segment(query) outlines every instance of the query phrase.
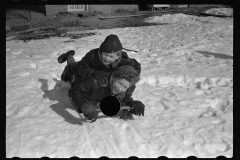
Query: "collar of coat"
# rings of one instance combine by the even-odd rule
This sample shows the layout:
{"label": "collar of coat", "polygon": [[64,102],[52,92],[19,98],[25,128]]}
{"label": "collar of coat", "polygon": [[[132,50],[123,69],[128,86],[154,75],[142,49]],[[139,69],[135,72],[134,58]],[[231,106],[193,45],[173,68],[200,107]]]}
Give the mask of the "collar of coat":
{"label": "collar of coat", "polygon": [[98,56],[101,63],[108,68],[116,68],[120,61],[122,57],[122,53],[120,56],[117,60],[115,60],[113,64],[110,64],[106,66],[102,61],[100,50],[102,49],[100,49],[101,47],[100,45],[100,48],[98,50]]}

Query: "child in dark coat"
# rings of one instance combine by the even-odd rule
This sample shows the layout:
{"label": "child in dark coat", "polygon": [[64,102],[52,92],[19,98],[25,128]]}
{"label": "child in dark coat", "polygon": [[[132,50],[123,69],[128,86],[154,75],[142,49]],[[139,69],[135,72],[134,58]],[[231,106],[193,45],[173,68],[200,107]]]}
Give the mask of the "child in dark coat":
{"label": "child in dark coat", "polygon": [[[84,116],[90,120],[96,121],[98,114],[96,110],[99,104],[104,97],[109,96],[114,96],[119,99],[120,103],[123,105],[127,105],[131,108],[130,113],[140,116],[144,116],[144,111],[145,107],[143,103],[139,101],[134,101],[131,96],[132,96],[132,92],[126,92],[130,87],[138,82],[140,78],[138,73],[132,66],[126,65],[120,67],[115,71],[109,75],[107,85],[104,87],[100,86],[95,77],[92,77],[85,81],[81,81],[77,80],[72,84],[70,90],[69,88],[68,94],[72,101],[78,109],[80,113],[82,112]],[[108,103],[111,105],[111,102]]]}

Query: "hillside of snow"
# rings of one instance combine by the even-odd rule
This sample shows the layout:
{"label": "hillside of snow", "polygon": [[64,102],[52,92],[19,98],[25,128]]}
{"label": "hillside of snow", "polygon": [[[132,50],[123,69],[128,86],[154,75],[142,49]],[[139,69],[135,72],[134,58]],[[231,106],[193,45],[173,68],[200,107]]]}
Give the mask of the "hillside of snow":
{"label": "hillside of snow", "polygon": [[[228,157],[233,157],[233,18],[202,17],[190,16],[182,14],[175,14],[148,18],[146,22],[160,24],[156,26],[150,26],[130,28],[121,28],[87,31],[96,33],[96,35],[86,37],[70,42],[68,38],[54,38],[25,42],[13,40],[6,42],[6,152],[7,158],[15,157],[28,158],[39,158],[45,156],[52,158],[66,158],[77,156],[82,158],[108,156],[109,158],[120,157],[127,158],[131,156],[155,158],[161,156],[166,156],[170,158],[194,156],[201,158],[206,157],[216,157],[222,155]],[[146,108],[144,117],[133,116],[134,120],[110,118],[102,116],[94,123],[89,123],[76,112],[67,95],[70,85],[60,81],[60,76],[66,64],[59,64],[56,57],[72,48],[76,51],[75,58],[79,61],[90,49],[98,48],[108,34],[115,34],[119,36],[124,48],[138,50],[138,53],[128,52],[129,56],[138,60],[142,66],[141,80],[134,91],[133,98],[141,101],[145,104]]]}

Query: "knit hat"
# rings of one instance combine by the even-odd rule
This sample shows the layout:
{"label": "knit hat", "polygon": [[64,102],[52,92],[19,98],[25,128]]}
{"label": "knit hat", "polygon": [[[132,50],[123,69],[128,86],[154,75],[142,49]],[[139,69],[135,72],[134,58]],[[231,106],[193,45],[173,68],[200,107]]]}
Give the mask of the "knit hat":
{"label": "knit hat", "polygon": [[129,81],[130,81],[130,83],[134,84],[138,82],[140,78],[140,75],[138,73],[132,66],[128,65],[125,65],[120,67],[114,72],[113,76],[117,78],[124,78]]}
{"label": "knit hat", "polygon": [[139,52],[137,51],[124,48],[123,47],[117,35],[110,34],[112,35],[107,36],[103,43],[100,45],[99,50],[100,55],[103,52],[109,53],[113,53],[119,51],[123,49],[124,50],[136,52]]}
{"label": "knit hat", "polygon": [[112,35],[107,36],[103,43],[102,44],[102,52],[111,53],[113,53],[123,49],[123,47],[117,35],[110,34]]}

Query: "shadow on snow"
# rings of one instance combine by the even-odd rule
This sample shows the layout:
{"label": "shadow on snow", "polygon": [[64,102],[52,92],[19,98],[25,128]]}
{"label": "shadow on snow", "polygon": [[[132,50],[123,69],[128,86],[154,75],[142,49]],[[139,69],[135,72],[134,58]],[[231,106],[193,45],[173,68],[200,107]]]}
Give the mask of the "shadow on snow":
{"label": "shadow on snow", "polygon": [[[40,88],[44,93],[43,97],[44,99],[47,98],[52,101],[57,101],[57,103],[51,105],[50,108],[59,115],[64,118],[65,121],[72,124],[77,124],[81,125],[84,123],[82,122],[87,122],[87,119],[85,118],[77,118],[75,117],[66,110],[68,108],[73,110],[77,112],[76,108],[72,105],[71,100],[69,99],[67,91],[68,91],[69,87],[70,86],[62,86],[63,82],[60,81],[55,78],[52,79],[56,82],[56,83],[53,89],[52,90],[48,90],[49,86],[48,85],[48,80],[40,78],[37,80],[42,83],[41,87]],[[105,118],[108,116],[102,115],[97,117],[99,118],[97,119]]]}
{"label": "shadow on snow", "polygon": [[48,80],[40,78],[37,80],[42,83],[42,84],[40,88],[44,93],[43,97],[44,99],[47,98],[52,101],[57,101],[57,103],[51,105],[50,108],[54,111],[59,115],[64,118],[65,121],[72,124],[77,124],[82,125],[85,120],[86,122],[86,119],[76,118],[65,109],[69,108],[76,111],[76,109],[72,106],[74,105],[70,105],[70,100],[68,96],[67,95],[67,91],[69,88],[65,86],[63,88],[61,81],[60,81],[55,78],[52,79],[56,82],[56,83],[53,89],[52,90],[48,90]]}

